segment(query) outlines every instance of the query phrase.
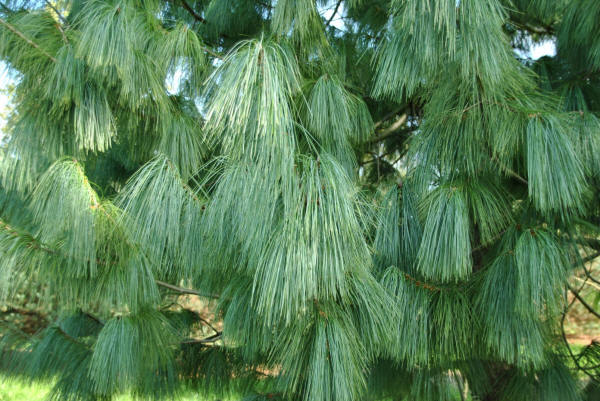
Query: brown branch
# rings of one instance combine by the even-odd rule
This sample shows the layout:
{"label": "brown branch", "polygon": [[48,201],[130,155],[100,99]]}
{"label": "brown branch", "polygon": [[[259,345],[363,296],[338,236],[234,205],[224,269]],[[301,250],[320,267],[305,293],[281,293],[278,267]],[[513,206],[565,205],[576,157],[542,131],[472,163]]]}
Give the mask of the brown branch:
{"label": "brown branch", "polygon": [[366,161],[360,164],[362,166],[366,165],[373,162],[378,162],[381,160],[385,157],[394,154],[397,150],[395,149],[393,150],[380,155],[378,155],[374,153],[368,153],[371,155],[372,159]]}
{"label": "brown branch", "polygon": [[212,335],[208,337],[201,339],[191,339],[185,340],[180,343],[184,344],[188,344],[201,343],[199,344],[208,343],[213,343],[220,340],[222,336],[222,332],[217,332],[217,334]]}
{"label": "brown branch", "polygon": [[[208,23],[207,22],[203,17],[196,13],[193,9],[186,1],[182,0],[182,5],[184,9],[194,17],[194,19],[204,24]],[[203,46],[200,47],[207,53],[214,57],[219,59],[223,59],[225,57],[207,47]],[[176,1],[174,0],[170,0],[174,3]],[[221,35],[225,38],[227,36]],[[163,28],[164,31],[169,32],[167,31]]]}
{"label": "brown branch", "polygon": [[0,6],[3,8],[6,13],[12,13],[13,11],[9,8],[2,2],[0,2]]}
{"label": "brown branch", "polygon": [[374,124],[374,128],[377,129],[383,123],[396,115],[403,110],[407,108],[404,104],[403,106],[396,109],[387,114]]}
{"label": "brown branch", "polygon": [[591,313],[595,316],[600,319],[600,313],[599,313],[588,304],[578,292],[578,291],[574,289],[569,285],[567,285],[569,289],[571,292],[584,307]]}
{"label": "brown branch", "polygon": [[587,263],[592,260],[596,259],[596,257],[600,256],[600,252],[593,255],[591,255],[586,258],[582,260],[582,267],[587,278],[597,285],[600,285],[600,280],[595,279],[585,265]]}
{"label": "brown branch", "polygon": [[600,256],[600,251],[599,251],[595,253],[587,256],[577,263],[584,264],[585,264],[594,260]]}
{"label": "brown branch", "polygon": [[561,322],[561,327],[562,337],[569,354],[576,367],[587,375],[592,380],[596,382],[597,378],[593,375],[589,373],[587,368],[582,367],[579,360],[581,355],[581,353],[578,358],[573,352],[571,346],[568,341],[564,325],[568,310],[573,305],[574,299],[565,309],[562,315]]}
{"label": "brown branch", "polygon": [[8,305],[5,310],[1,311],[0,312],[0,313],[5,314],[16,314],[24,316],[33,316],[38,318],[42,320],[47,323],[48,319],[46,315],[45,314],[38,311],[26,309],[10,305]]}
{"label": "brown branch", "polygon": [[185,0],[181,0],[181,1],[183,8],[187,10],[194,18],[195,19],[203,24],[205,24],[207,23],[205,19],[201,16],[195,12],[195,11]]}
{"label": "brown branch", "polygon": [[518,29],[526,31],[531,34],[546,35],[554,35],[555,31],[553,27],[548,25],[532,25],[528,23],[521,23],[513,20],[509,22]]}
{"label": "brown branch", "polygon": [[579,359],[575,355],[568,341],[564,326],[564,322],[566,314],[565,312],[561,320],[561,327],[562,337],[569,354],[569,355],[576,366],[576,367],[587,375],[593,380],[595,379],[579,364]]}
{"label": "brown branch", "polygon": [[49,0],[45,0],[46,4],[55,12],[60,20],[68,27],[69,25],[66,19],[65,18],[59,11]]}
{"label": "brown branch", "polygon": [[200,321],[206,325],[212,330],[216,333],[220,333],[209,321],[201,316],[200,315],[200,314],[196,312],[198,317]]}
{"label": "brown branch", "polygon": [[441,288],[434,286],[422,281],[418,280],[407,273],[406,272],[402,272],[403,275],[406,280],[411,282],[418,287],[422,287],[432,292],[436,292],[441,291]]}
{"label": "brown branch", "polygon": [[171,284],[159,280],[155,280],[156,284],[158,285],[172,290],[183,294],[197,295],[202,297],[211,298],[219,298],[219,295],[215,294],[211,294],[203,293],[199,291],[192,289],[181,287]]}
{"label": "brown branch", "polygon": [[210,322],[201,315],[201,313],[195,310],[186,307],[177,302],[175,302],[170,305],[176,305],[183,309],[191,312],[195,314],[199,321],[203,323],[216,333],[220,333],[220,331],[215,328]]}
{"label": "brown branch", "polygon": [[390,126],[379,132],[379,134],[368,142],[370,144],[374,144],[382,141],[396,134],[401,126],[407,121],[408,116],[406,113],[401,116],[393,123]]}
{"label": "brown branch", "polygon": [[526,185],[528,185],[528,181],[517,173],[508,167],[503,164],[497,157],[493,156],[491,159],[509,175]]}
{"label": "brown branch", "polygon": [[104,326],[104,322],[100,319],[97,317],[93,315],[88,312],[84,312],[82,311],[83,314],[90,319],[96,322],[102,326]]}
{"label": "brown branch", "polygon": [[52,326],[51,327],[57,331],[64,337],[68,340],[74,343],[86,347],[84,348],[88,348],[88,346],[84,343],[78,340],[67,333],[58,325],[57,324]]}
{"label": "brown branch", "polygon": [[600,251],[600,240],[599,240],[595,238],[585,238],[585,241],[576,241],[580,244],[594,249],[597,251]]}
{"label": "brown branch", "polygon": [[203,46],[202,45],[202,49],[207,53],[214,57],[222,60],[223,58],[224,60],[224,56],[214,51],[207,47]]}
{"label": "brown branch", "polygon": [[338,11],[340,6],[341,6],[342,0],[338,0],[338,1],[332,14],[329,19],[326,23],[326,27],[328,27],[330,25]]}
{"label": "brown branch", "polygon": [[[66,20],[56,8],[52,5],[50,1],[46,0],[46,4],[57,14],[58,18],[62,21],[66,28],[67,26],[68,28],[68,24]],[[69,42],[64,30],[60,23],[57,22],[55,25],[57,29],[61,34],[63,40],[65,44],[68,44]]]}
{"label": "brown branch", "polygon": [[4,25],[5,26],[11,31],[25,41],[32,46],[37,49],[47,57],[55,63],[57,62],[56,58],[49,54],[48,52],[32,41],[19,31],[12,25],[6,21],[4,19],[0,18],[0,24]]}

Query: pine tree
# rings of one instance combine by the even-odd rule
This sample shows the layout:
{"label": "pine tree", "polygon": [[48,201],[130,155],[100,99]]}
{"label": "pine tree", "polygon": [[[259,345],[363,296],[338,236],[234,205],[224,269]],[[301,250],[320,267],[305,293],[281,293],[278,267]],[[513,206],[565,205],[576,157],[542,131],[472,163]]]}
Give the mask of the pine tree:
{"label": "pine tree", "polygon": [[[512,400],[575,401],[594,396],[600,376],[600,346],[594,343],[580,351],[570,348],[564,329],[565,313],[577,301],[599,316],[580,294],[580,283],[598,283],[587,263],[600,255],[600,3],[596,0],[92,0],[28,1],[10,0],[0,3],[0,57],[17,79],[0,161],[0,301],[10,306],[18,295],[35,291],[40,306],[52,305],[51,321],[32,331],[5,322],[0,339],[0,367],[4,375],[52,382],[51,400],[110,400],[125,392],[138,399],[172,399],[189,389],[211,399],[334,401],[383,400]],[[525,56],[534,44],[549,40],[556,43],[557,53],[535,61]],[[201,301],[202,310],[181,298],[186,293]],[[581,392],[581,377],[591,384]]]}

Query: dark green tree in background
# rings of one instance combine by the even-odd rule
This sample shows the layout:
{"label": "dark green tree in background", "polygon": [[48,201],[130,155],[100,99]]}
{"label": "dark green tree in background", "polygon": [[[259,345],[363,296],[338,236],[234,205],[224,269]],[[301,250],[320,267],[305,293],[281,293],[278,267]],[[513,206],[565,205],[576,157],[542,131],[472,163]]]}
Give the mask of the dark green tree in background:
{"label": "dark green tree in background", "polygon": [[[600,254],[600,0],[94,0],[28,1],[6,0],[0,3],[0,56],[14,80],[14,106],[2,142],[0,165],[0,298],[13,312],[36,313],[13,305],[24,304],[47,310],[38,328],[6,320],[0,339],[1,374],[53,382],[52,400],[110,400],[124,392],[140,399],[174,399],[186,388],[210,399],[332,401],[389,400],[576,401],[591,395],[600,376],[600,344],[571,350],[564,334],[564,313],[577,301],[598,315],[569,278],[577,274],[583,282],[600,283],[585,264]],[[557,54],[534,61],[524,56],[536,42],[555,41]]]}

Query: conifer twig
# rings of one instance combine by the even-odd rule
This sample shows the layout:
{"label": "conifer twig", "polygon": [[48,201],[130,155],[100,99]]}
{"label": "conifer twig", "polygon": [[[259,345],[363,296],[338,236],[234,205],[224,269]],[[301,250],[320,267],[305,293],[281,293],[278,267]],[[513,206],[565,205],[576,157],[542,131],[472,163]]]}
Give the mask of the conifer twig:
{"label": "conifer twig", "polygon": [[0,311],[0,313],[5,314],[16,314],[26,316],[34,316],[44,321],[44,322],[48,322],[48,319],[46,315],[40,312],[34,310],[26,309],[11,305],[6,305],[6,306],[5,310]]}
{"label": "conifer twig", "polygon": [[508,167],[503,164],[496,156],[493,156],[492,159],[494,161],[498,164],[498,166],[502,168],[509,175],[523,183],[523,184],[528,185],[528,181],[517,173]]}
{"label": "conifer twig", "polygon": [[[61,14],[56,7],[54,7],[49,0],[45,0],[46,4],[56,13],[58,17],[65,26],[66,27],[68,27],[68,24],[66,20]],[[69,43],[68,39],[62,26],[58,23],[55,24],[61,34],[63,41],[67,44]]]}
{"label": "conifer twig", "polygon": [[578,292],[578,291],[569,285],[567,285],[569,289],[571,292],[584,307],[591,313],[595,316],[600,319],[600,313],[599,313],[588,304]]}
{"label": "conifer twig", "polygon": [[398,129],[407,121],[408,115],[405,113],[401,116],[393,123],[388,127],[381,131],[378,136],[374,138],[369,141],[370,144],[374,144],[380,142],[397,133]]}
{"label": "conifer twig", "polygon": [[205,46],[202,46],[202,49],[207,53],[214,57],[222,60],[224,57],[224,56],[216,52]]}
{"label": "conifer twig", "polygon": [[0,18],[0,24],[4,25],[8,29],[25,41],[32,46],[37,49],[55,63],[57,62],[57,59],[50,54],[45,50],[25,36],[24,34],[19,31],[12,25],[6,21],[4,19]]}
{"label": "conifer twig", "polygon": [[86,346],[84,343],[76,339],[64,331],[60,326],[56,325],[54,325],[53,328],[65,338],[70,341],[74,343],[79,345]]}
{"label": "conifer twig", "polygon": [[338,1],[332,14],[329,19],[326,23],[327,28],[330,25],[338,11],[340,6],[341,6],[342,0],[338,0]]}
{"label": "conifer twig", "polygon": [[200,344],[207,343],[212,343],[220,340],[222,335],[222,332],[217,332],[217,334],[212,335],[208,337],[201,339],[191,339],[182,341],[183,344],[187,344],[200,343]]}
{"label": "conifer twig", "polygon": [[184,9],[190,13],[194,18],[195,19],[203,24],[206,24],[206,20],[201,16],[195,12],[195,11],[185,0],[181,0],[182,5]]}
{"label": "conifer twig", "polygon": [[57,15],[60,20],[68,27],[69,25],[66,19],[65,18],[59,11],[49,0],[45,0],[45,2]]}
{"label": "conifer twig", "polygon": [[440,290],[442,289],[432,285],[431,285],[423,281],[418,280],[407,273],[406,272],[402,272],[403,275],[406,280],[412,282],[415,286],[420,287],[422,287],[432,292],[442,291]]}
{"label": "conifer twig", "polygon": [[88,312],[84,312],[82,313],[90,319],[95,321],[99,324],[103,326],[105,324],[102,320],[97,317],[93,315]]}
{"label": "conifer twig", "polygon": [[397,108],[392,111],[384,116],[378,121],[374,124],[374,128],[378,128],[383,123],[393,117],[401,111],[407,108],[405,107],[407,106],[404,106]]}
{"label": "conifer twig", "polygon": [[0,2],[0,6],[4,9],[5,12],[10,13],[13,11],[5,5],[4,2]]}
{"label": "conifer twig", "polygon": [[[203,293],[199,291],[173,285],[159,280],[155,280],[156,284],[158,285],[181,293],[195,295],[208,298],[219,298],[219,295],[215,294],[211,294]],[[27,241],[27,246],[43,251],[50,254],[59,254],[56,250],[48,248],[42,244],[37,240],[33,237]],[[19,237],[23,238],[23,236],[13,228],[2,220],[0,218],[0,229],[3,229],[7,232],[14,237]],[[88,314],[92,318],[99,321],[101,323],[99,319],[95,318]]]}
{"label": "conifer twig", "polygon": [[[598,280],[592,276],[590,271],[589,271],[585,265],[587,263],[584,258],[584,260],[582,263],[582,267],[587,278],[597,285],[600,285],[600,280]],[[595,254],[587,257],[588,261],[589,261],[593,260],[599,256],[600,256],[600,252],[599,252]],[[592,257],[593,255],[593,259],[588,259]]]}
{"label": "conifer twig", "polygon": [[565,329],[564,324],[569,307],[574,303],[572,301],[569,306],[565,310],[562,315],[561,324],[561,329],[563,340],[570,356],[577,368],[583,372],[594,381],[596,380],[593,375],[589,373],[587,369],[581,366],[580,362],[578,357],[576,357],[568,341]]}
{"label": "conifer twig", "polygon": [[210,322],[201,315],[198,311],[184,307],[184,306],[177,302],[175,302],[171,305],[176,305],[185,310],[187,310],[193,312],[201,322],[208,326],[208,327],[216,333],[220,333],[220,331],[215,328]]}
{"label": "conifer twig", "polygon": [[573,276],[574,279],[579,281],[586,285],[588,285],[595,288],[595,289],[600,290],[600,286],[597,284],[593,282],[588,282],[577,276]]}
{"label": "conifer twig", "polygon": [[215,294],[208,294],[192,289],[181,287],[171,284],[159,280],[155,280],[155,281],[158,285],[172,290],[178,292],[185,294],[197,295],[200,296],[210,298],[219,298],[219,295]]}
{"label": "conifer twig", "polygon": [[596,253],[587,256],[580,261],[580,262],[582,265],[592,261],[600,256],[600,251],[598,252],[594,252]]}

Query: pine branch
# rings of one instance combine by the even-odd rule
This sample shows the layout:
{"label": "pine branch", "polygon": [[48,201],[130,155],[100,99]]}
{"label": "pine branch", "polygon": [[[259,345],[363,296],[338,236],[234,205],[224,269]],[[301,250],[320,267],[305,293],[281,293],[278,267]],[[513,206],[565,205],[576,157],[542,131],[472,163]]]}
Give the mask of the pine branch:
{"label": "pine branch", "polygon": [[595,259],[599,256],[600,256],[600,251],[595,254],[587,257],[582,261],[582,267],[585,273],[586,277],[597,285],[600,285],[600,280],[595,279],[591,274],[591,272],[587,269],[586,264],[586,263],[591,261]]}
{"label": "pine branch", "polygon": [[581,263],[583,265],[594,260],[600,256],[600,251],[599,251],[595,253],[587,256],[578,263]]}
{"label": "pine branch", "polygon": [[[191,309],[187,308],[179,303],[175,302],[170,305],[176,305],[185,310],[190,311],[195,314],[199,321],[203,323],[216,333],[220,333],[220,331],[215,328],[210,322],[201,315],[201,313],[196,310]],[[164,308],[167,310],[168,306]]]}
{"label": "pine branch", "polygon": [[203,50],[207,53],[211,55],[216,58],[221,59],[221,60],[224,59],[224,56],[212,50],[207,47],[203,46]]}
{"label": "pine branch", "polygon": [[[581,282],[586,285],[590,286],[596,289],[596,290],[600,290],[600,285],[599,285],[593,281],[591,282],[587,282],[587,280],[585,280],[577,276],[573,276],[573,280],[574,279],[580,282]],[[588,279],[589,279],[589,277],[585,277]]]}
{"label": "pine branch", "polygon": [[[56,255],[59,252],[43,245],[33,237],[25,237],[9,225],[0,219],[0,229],[3,229],[12,236],[26,239],[26,246],[32,248],[40,250],[47,253]],[[219,298],[220,295],[203,293],[199,291],[181,287],[170,284],[159,280],[155,280],[156,284],[158,285],[181,293],[195,295],[208,298]],[[99,323],[103,323],[98,319],[86,313],[91,318],[98,321]],[[105,265],[107,262],[98,261]]]}
{"label": "pine branch", "polygon": [[404,105],[402,106],[397,108],[387,114],[374,124],[374,128],[376,129],[386,121],[397,115],[400,112],[408,108]]}
{"label": "pine branch", "polygon": [[103,326],[104,326],[105,323],[100,319],[97,317],[93,315],[88,312],[84,312],[82,311],[83,314],[92,320],[96,321],[98,323]]}
{"label": "pine branch", "polygon": [[[66,20],[58,10],[53,6],[49,0],[45,0],[46,4],[57,14],[58,18],[62,21],[64,25],[68,27],[68,24]],[[55,24],[61,34],[63,41],[67,44],[69,43],[68,39],[62,26],[58,23]]]}
{"label": "pine branch", "polygon": [[0,24],[1,24],[5,26],[11,31],[29,44],[38,50],[56,64],[57,60],[57,59],[48,53],[48,52],[32,41],[19,31],[12,25],[6,21],[4,19],[0,18]]}
{"label": "pine branch", "polygon": [[528,185],[528,181],[516,172],[505,165],[496,157],[494,155],[491,159],[498,164],[499,167],[503,170],[509,175],[515,178],[519,181],[526,185]]}
{"label": "pine branch", "polygon": [[4,10],[7,13],[12,13],[13,11],[4,4],[5,3],[0,1],[0,5]]}
{"label": "pine branch", "polygon": [[59,11],[49,0],[45,0],[45,3],[57,14],[58,18],[62,21],[65,26],[70,26],[65,18]]}
{"label": "pine branch", "polygon": [[369,152],[369,154],[372,158],[371,159],[361,163],[359,164],[362,166],[375,162],[379,163],[384,157],[394,154],[394,153],[398,150],[394,149],[381,155],[377,155],[376,153]]}
{"label": "pine branch", "polygon": [[402,274],[406,280],[412,283],[416,286],[418,287],[422,287],[427,290],[432,292],[436,292],[441,291],[443,290],[439,287],[434,286],[423,281],[421,281],[404,272],[402,272]]}
{"label": "pine branch", "polygon": [[513,20],[509,22],[519,29],[524,30],[532,34],[542,35],[546,35],[550,36],[555,35],[555,28],[549,25],[540,24],[534,25],[527,23],[520,23]]}
{"label": "pine branch", "polygon": [[27,316],[34,316],[40,319],[44,322],[48,322],[48,317],[43,313],[34,310],[26,309],[11,305],[6,305],[5,309],[0,312],[0,313],[5,314],[15,314]]}
{"label": "pine branch", "polygon": [[567,313],[569,308],[573,303],[573,300],[562,314],[561,323],[561,331],[563,340],[565,345],[572,360],[578,369],[586,374],[592,381],[597,382],[597,378],[593,375],[588,372],[589,369],[587,369],[581,366],[579,358],[574,354],[570,344],[568,341],[564,325]]}
{"label": "pine branch", "polygon": [[209,327],[216,333],[220,333],[220,331],[215,328],[207,319],[203,318],[200,314],[196,312],[199,319],[202,322]]}
{"label": "pine branch", "polygon": [[338,11],[341,4],[343,0],[338,0],[338,1],[332,14],[329,19],[326,23],[326,27],[328,27],[330,25]]}
{"label": "pine branch", "polygon": [[[196,12],[189,4],[186,0],[180,0],[183,8],[197,21],[203,24],[208,24],[208,21]],[[218,58],[223,58],[223,56],[217,55],[218,54],[208,50],[206,52]],[[224,38],[228,38],[230,37],[225,34],[221,33],[220,36]],[[169,0],[174,2],[178,0],[176,0]]]}
{"label": "pine branch", "polygon": [[203,17],[196,13],[194,9],[188,4],[186,0],[181,0],[182,5],[184,9],[190,13],[194,18],[195,19],[203,24],[205,24],[207,23],[205,19]]}
{"label": "pine branch", "polygon": [[[203,51],[216,58],[220,59],[224,59],[224,56],[216,52],[208,47],[204,46],[200,46],[200,47]],[[161,26],[159,26],[162,31],[166,34],[167,34],[170,32]]]}
{"label": "pine branch", "polygon": [[222,334],[222,332],[217,332],[217,334],[212,335],[208,337],[201,339],[191,339],[185,340],[180,343],[185,344],[191,344],[198,343],[202,344],[209,343],[213,343],[218,341],[221,340]]}
{"label": "pine branch", "polygon": [[585,238],[585,241],[578,241],[578,243],[585,246],[590,247],[599,252],[600,252],[600,240],[599,240],[595,238]]}
{"label": "pine branch", "polygon": [[591,307],[579,293],[579,292],[569,285],[567,285],[567,286],[572,293],[583,306],[591,313],[595,316],[600,319],[600,313],[598,313],[595,309]]}
{"label": "pine branch", "polygon": [[87,345],[73,337],[67,333],[58,325],[54,325],[53,328],[54,329],[59,332],[62,336],[71,342],[83,346],[87,348]]}
{"label": "pine branch", "polygon": [[205,293],[195,290],[187,288],[181,287],[171,284],[159,280],[155,280],[156,283],[161,286],[172,290],[180,293],[185,294],[197,295],[202,297],[211,298],[219,298],[219,295],[215,294],[209,294]]}
{"label": "pine branch", "polygon": [[372,145],[383,141],[387,139],[400,133],[408,133],[412,132],[416,128],[408,128],[400,131],[400,127],[405,123],[407,119],[407,115],[403,114],[400,118],[388,127],[381,131],[376,137],[371,139],[368,144]]}
{"label": "pine branch", "polygon": [[57,252],[43,245],[33,237],[28,238],[17,231],[11,226],[2,220],[0,218],[0,229],[4,230],[13,237],[17,238],[26,239],[25,245],[29,248],[38,249],[50,254],[56,254]]}

